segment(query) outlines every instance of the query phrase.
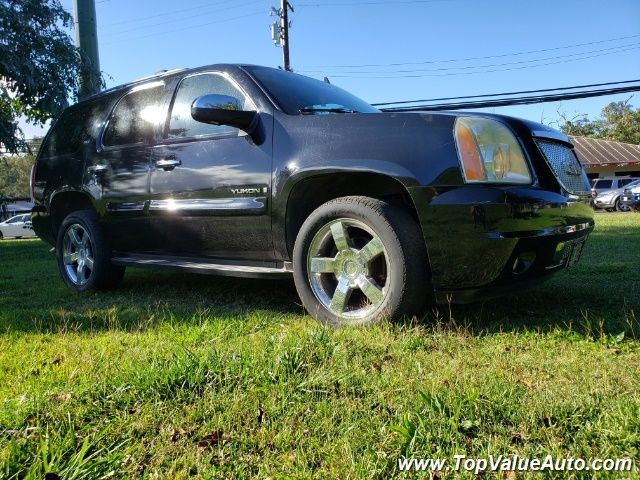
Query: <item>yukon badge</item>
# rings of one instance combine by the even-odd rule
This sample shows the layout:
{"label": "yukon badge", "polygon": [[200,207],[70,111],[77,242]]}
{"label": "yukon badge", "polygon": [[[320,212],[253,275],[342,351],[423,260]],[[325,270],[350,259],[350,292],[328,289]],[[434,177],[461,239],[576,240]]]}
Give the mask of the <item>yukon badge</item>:
{"label": "yukon badge", "polygon": [[236,195],[249,194],[253,194],[266,193],[267,191],[267,187],[263,187],[265,188],[234,188],[230,189],[233,194]]}

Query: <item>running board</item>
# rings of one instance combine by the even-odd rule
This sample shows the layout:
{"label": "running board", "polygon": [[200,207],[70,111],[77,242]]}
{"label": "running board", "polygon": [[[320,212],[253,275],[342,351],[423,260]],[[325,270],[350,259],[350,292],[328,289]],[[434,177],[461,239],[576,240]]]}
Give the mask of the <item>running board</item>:
{"label": "running board", "polygon": [[245,264],[221,260],[212,260],[184,257],[175,257],[151,255],[116,254],[111,260],[113,265],[180,270],[195,273],[228,276],[248,278],[287,278],[291,276],[292,270],[290,262],[256,262],[252,264]]}

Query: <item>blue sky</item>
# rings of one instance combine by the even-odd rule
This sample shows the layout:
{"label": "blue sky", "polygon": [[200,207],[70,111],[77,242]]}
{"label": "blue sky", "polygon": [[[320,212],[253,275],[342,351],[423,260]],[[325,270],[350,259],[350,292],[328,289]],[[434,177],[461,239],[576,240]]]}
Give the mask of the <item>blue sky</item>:
{"label": "blue sky", "polygon": [[[319,78],[328,76],[332,82],[371,102],[378,102],[516,91],[635,79],[640,78],[640,0],[539,0],[535,2],[514,0],[292,0],[291,63],[295,71]],[[169,68],[191,67],[220,62],[244,62],[272,66],[281,65],[281,50],[273,45],[269,30],[271,6],[279,4],[279,0],[182,0],[96,0],[101,67],[107,76],[107,86],[113,86]],[[570,116],[580,112],[595,117],[607,102],[626,99],[628,94],[528,106],[496,108],[491,111],[547,122],[558,120],[558,110]],[[62,0],[63,6],[72,12],[72,0]],[[640,107],[639,92],[630,102]]]}

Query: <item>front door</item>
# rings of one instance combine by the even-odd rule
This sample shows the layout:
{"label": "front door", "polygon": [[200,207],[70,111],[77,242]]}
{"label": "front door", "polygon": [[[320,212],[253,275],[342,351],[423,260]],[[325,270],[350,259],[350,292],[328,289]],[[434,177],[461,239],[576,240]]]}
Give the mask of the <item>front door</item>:
{"label": "front door", "polygon": [[193,120],[190,113],[193,101],[201,95],[210,94],[228,95],[239,99],[245,110],[256,110],[254,104],[226,74],[208,72],[188,76],[181,80],[174,96],[163,140],[153,148],[150,181],[150,196],[149,211],[152,232],[160,241],[159,252],[164,254],[254,260],[269,260],[273,258],[269,202],[271,185],[272,152],[271,133],[272,115],[261,113],[261,128],[266,130],[263,143],[257,144],[244,132],[230,126],[205,124]]}

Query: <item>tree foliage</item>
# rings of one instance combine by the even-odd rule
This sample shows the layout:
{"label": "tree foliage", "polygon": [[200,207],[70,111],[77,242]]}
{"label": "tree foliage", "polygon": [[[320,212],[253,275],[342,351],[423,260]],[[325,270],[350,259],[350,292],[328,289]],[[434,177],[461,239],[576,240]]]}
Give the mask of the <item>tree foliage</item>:
{"label": "tree foliage", "polygon": [[610,103],[603,108],[601,112],[601,117],[595,120],[589,120],[586,115],[579,115],[573,118],[569,119],[564,114],[560,114],[563,122],[560,127],[563,132],[568,135],[583,136],[617,141],[627,143],[640,144],[640,108],[634,109],[629,100]]}
{"label": "tree foliage", "polygon": [[59,0],[0,0],[0,142],[7,151],[14,153],[26,148],[24,137],[18,126],[18,118],[24,116],[29,123],[40,124],[56,116],[68,105],[68,99],[77,96],[79,74],[88,67],[67,32],[72,26],[72,16],[62,8]]}
{"label": "tree foliage", "polygon": [[29,184],[29,179],[31,168],[34,162],[34,156],[30,154],[4,156],[0,157],[0,170],[3,172],[0,175],[0,202],[4,199],[24,199],[30,197]]}

